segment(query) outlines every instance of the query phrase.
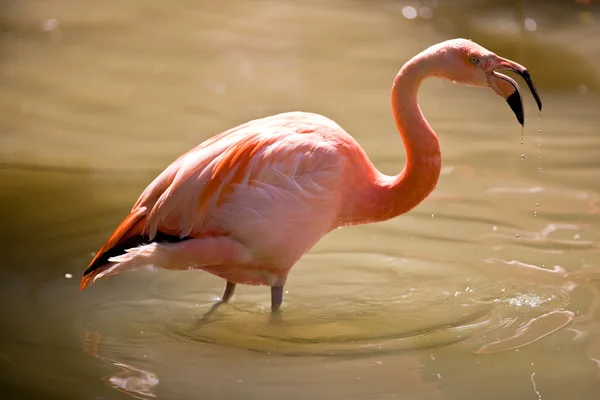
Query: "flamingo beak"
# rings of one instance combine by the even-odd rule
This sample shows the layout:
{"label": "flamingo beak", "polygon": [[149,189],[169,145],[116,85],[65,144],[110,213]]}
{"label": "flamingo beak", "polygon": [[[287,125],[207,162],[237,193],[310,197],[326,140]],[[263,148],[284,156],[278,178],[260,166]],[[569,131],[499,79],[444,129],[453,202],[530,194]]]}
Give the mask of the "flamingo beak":
{"label": "flamingo beak", "polygon": [[496,71],[498,69],[510,70],[520,75],[526,82],[537,104],[539,110],[541,111],[542,107],[541,100],[529,73],[526,68],[515,62],[499,57],[498,57],[491,63],[493,67],[488,79],[489,84],[495,92],[505,98],[510,107],[515,114],[518,121],[521,125],[524,125],[524,111],[521,90],[517,83],[511,78]]}

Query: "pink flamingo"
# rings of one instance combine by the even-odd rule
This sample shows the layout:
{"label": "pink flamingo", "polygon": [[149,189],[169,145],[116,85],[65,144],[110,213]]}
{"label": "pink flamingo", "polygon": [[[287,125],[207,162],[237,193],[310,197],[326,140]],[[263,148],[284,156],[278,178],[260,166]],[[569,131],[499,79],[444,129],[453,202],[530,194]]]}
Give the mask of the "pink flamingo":
{"label": "pink flamingo", "polygon": [[228,302],[238,284],[271,286],[271,309],[276,312],[282,303],[283,287],[294,264],[328,232],[339,227],[387,220],[412,210],[432,192],[438,181],[441,164],[440,146],[436,135],[422,114],[417,101],[417,92],[422,80],[434,76],[471,86],[490,87],[507,101],[520,123],[525,123],[520,88],[513,79],[496,71],[502,69],[514,71],[525,79],[541,111],[541,102],[527,70],[519,64],[498,56],[470,40],[454,39],[430,47],[414,57],[403,66],[394,80],[391,97],[394,118],[406,149],[406,165],[398,176],[387,176],[378,171],[359,144],[334,121],[321,115],[303,112],[288,112],[251,121],[214,136],[181,156],[163,171],[143,192],[132,209],[92,260],[81,280],[80,291],[99,278],[151,266],[174,270],[204,270],[227,281],[221,302]]}

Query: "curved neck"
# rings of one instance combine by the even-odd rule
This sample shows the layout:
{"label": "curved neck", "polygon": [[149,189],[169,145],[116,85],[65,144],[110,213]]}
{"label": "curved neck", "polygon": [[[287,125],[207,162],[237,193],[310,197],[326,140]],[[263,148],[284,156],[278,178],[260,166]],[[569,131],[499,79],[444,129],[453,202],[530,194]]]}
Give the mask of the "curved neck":
{"label": "curved neck", "polygon": [[437,184],[441,168],[441,154],[438,138],[423,115],[417,101],[417,94],[420,84],[425,78],[436,75],[437,70],[435,61],[422,52],[405,64],[396,77],[392,88],[391,99],[395,122],[403,141],[406,153],[406,165],[398,176],[388,176],[381,173],[369,162],[369,172],[368,186],[361,192],[364,196],[354,208],[354,217],[352,223],[374,222],[386,220],[407,212],[423,201],[433,190]]}

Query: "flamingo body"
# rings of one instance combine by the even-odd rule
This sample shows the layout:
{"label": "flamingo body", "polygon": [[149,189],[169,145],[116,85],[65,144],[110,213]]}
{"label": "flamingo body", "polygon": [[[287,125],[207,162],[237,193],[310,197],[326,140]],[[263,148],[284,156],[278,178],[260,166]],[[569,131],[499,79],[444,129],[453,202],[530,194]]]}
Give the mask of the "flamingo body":
{"label": "flamingo body", "polygon": [[541,103],[526,68],[500,57],[469,40],[455,39],[432,46],[414,57],[402,67],[392,86],[392,108],[395,121],[405,146],[407,163],[401,173],[395,176],[384,175],[375,168],[359,144],[335,122],[319,114],[300,112],[289,112],[250,121],[213,137],[181,156],[163,171],[142,193],[130,212],[96,255],[84,273],[80,286],[81,291],[101,277],[153,266],[173,270],[203,270],[225,279],[227,284],[222,300],[227,301],[233,293],[236,284],[267,285],[272,288],[272,309],[277,310],[282,300],[282,289],[294,264],[328,232],[338,227],[386,220],[409,211],[425,199],[438,183],[441,166],[441,154],[437,136],[422,114],[417,102],[417,90],[424,79],[433,75],[471,86],[488,86],[505,98],[520,122],[524,121],[520,89],[514,80],[495,71],[499,68],[510,69],[524,76],[541,110]]}
{"label": "flamingo body", "polygon": [[[366,158],[356,141],[331,119],[314,113],[290,112],[251,121],[208,140],[177,159],[146,188],[127,217],[89,267],[99,272],[82,282],[82,289],[98,277],[144,268],[151,265],[174,270],[197,269],[208,271],[233,283],[276,286],[283,285],[289,271],[296,261],[328,232],[344,222],[343,201],[350,182],[367,181],[369,169],[363,168]],[[124,249],[126,253],[106,258],[106,251],[121,245],[130,237],[142,238],[148,244]]]}

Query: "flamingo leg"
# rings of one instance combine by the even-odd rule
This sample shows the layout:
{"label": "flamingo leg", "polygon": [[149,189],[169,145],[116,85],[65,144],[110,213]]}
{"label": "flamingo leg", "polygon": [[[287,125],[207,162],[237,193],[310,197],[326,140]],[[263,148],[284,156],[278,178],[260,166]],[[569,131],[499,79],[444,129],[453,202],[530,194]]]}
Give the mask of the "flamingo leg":
{"label": "flamingo leg", "polygon": [[221,300],[213,304],[209,310],[205,313],[201,320],[202,321],[206,321],[208,317],[210,317],[223,303],[227,303],[233,295],[237,284],[227,281],[225,289],[222,296]]}
{"label": "flamingo leg", "polygon": [[278,312],[283,300],[283,286],[277,286],[275,287],[271,287],[271,308],[272,312]]}
{"label": "flamingo leg", "polygon": [[224,292],[222,296],[221,303],[226,303],[230,300],[234,293],[236,286],[236,284],[229,281],[227,281],[226,286]]}

